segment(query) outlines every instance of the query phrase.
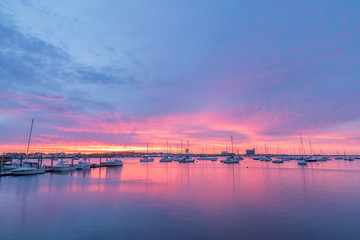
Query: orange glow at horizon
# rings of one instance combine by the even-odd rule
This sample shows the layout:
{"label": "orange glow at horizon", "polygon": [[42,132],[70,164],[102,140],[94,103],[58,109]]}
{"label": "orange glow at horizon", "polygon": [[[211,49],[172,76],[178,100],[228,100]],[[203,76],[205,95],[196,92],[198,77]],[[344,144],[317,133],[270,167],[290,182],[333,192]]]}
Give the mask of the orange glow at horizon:
{"label": "orange glow at horizon", "polygon": [[[29,153],[41,152],[44,153],[58,153],[62,152],[67,153],[75,153],[79,152],[84,153],[127,152],[155,152],[184,153],[187,148],[187,140],[183,139],[181,148],[181,140],[163,140],[146,144],[126,145],[108,144],[100,142],[49,143],[45,144],[31,144]],[[246,149],[251,149],[255,148],[257,154],[299,154],[299,141],[291,141],[287,143],[281,142],[263,142],[236,143],[235,140],[233,150],[236,153],[244,154]],[[336,143],[317,144],[314,140],[311,146],[309,141],[304,141],[304,148],[306,153],[310,155],[310,148],[312,148],[312,154],[330,154],[342,155],[345,150],[347,154],[359,155],[360,149],[357,144],[350,145],[346,147],[340,146]],[[218,142],[210,141],[206,142],[201,140],[191,139],[189,143],[190,152],[196,154],[219,154],[223,151],[231,152],[231,145],[230,140]],[[26,145],[12,144],[2,145],[0,152],[26,152]]]}

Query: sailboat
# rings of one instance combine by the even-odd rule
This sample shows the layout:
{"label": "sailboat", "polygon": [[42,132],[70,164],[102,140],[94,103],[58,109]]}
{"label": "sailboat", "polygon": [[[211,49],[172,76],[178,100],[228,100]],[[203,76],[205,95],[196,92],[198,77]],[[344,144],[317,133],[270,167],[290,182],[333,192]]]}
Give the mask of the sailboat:
{"label": "sailboat", "polygon": [[233,156],[234,155],[233,150],[233,137],[231,136],[232,152],[232,156],[231,156],[226,159],[221,161],[221,162],[229,164],[234,163],[239,163],[240,161],[241,160]]}
{"label": "sailboat", "polygon": [[301,151],[303,155],[299,161],[298,160],[298,165],[307,165],[307,161],[305,161],[304,156],[304,147],[301,132],[300,134],[300,139],[301,147]]}
{"label": "sailboat", "polygon": [[139,162],[154,162],[154,158],[149,158],[148,154],[149,156],[148,149],[148,143],[147,146],[147,155],[139,160],[141,161]]}
{"label": "sailboat", "polygon": [[[38,166],[38,168],[31,167],[26,165],[23,166],[22,163],[22,159],[20,162],[20,167],[16,169],[12,170],[12,174],[15,175],[29,175],[40,174],[45,173],[45,169],[39,168],[41,166]],[[29,150],[31,138],[32,132],[33,127],[34,119],[32,119],[30,133],[28,142],[27,151],[26,155],[25,162],[27,162]]]}
{"label": "sailboat", "polygon": [[344,151],[344,160],[347,161],[345,160],[350,161],[354,161],[354,158],[350,157],[347,157],[345,152],[345,148]]}
{"label": "sailboat", "polygon": [[182,163],[194,163],[195,161],[196,160],[189,157],[190,156],[186,156],[182,158],[177,162]]}

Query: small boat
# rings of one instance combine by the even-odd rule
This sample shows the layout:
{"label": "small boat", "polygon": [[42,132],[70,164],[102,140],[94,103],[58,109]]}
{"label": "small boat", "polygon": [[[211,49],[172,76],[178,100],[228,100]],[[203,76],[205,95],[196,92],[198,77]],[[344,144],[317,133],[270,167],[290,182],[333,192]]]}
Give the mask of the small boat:
{"label": "small boat", "polygon": [[350,157],[346,160],[350,161],[354,161],[354,158]]}
{"label": "small boat", "polygon": [[307,165],[307,161],[303,160],[299,160],[298,163],[298,165]]}
{"label": "small boat", "polygon": [[268,157],[260,157],[259,160],[262,161],[266,161],[267,162],[272,161],[272,158]]}
{"label": "small boat", "polygon": [[318,158],[317,161],[325,161],[329,160],[325,157],[321,157],[323,158]]}
{"label": "small boat", "polygon": [[75,166],[76,170],[80,170],[91,169],[89,168],[93,165],[86,160],[79,160],[77,164]]}
{"label": "small boat", "polygon": [[278,160],[273,160],[272,163],[284,163],[284,160],[280,159],[276,159]]}
{"label": "small boat", "polygon": [[30,175],[41,174],[45,173],[45,169],[32,167],[24,165],[23,166],[16,169],[12,170],[12,174],[16,176],[19,175]]}
{"label": "small boat", "polygon": [[197,160],[204,160],[217,161],[218,158],[214,157],[198,157]]}
{"label": "small boat", "polygon": [[106,161],[106,166],[109,167],[123,166],[123,164],[122,160],[116,157],[111,159],[110,159]]}
{"label": "small boat", "polygon": [[52,167],[54,173],[55,172],[60,172],[75,171],[76,169],[75,167],[68,164],[64,164],[67,162],[61,159],[56,165]]}
{"label": "small boat", "polygon": [[159,162],[172,162],[173,160],[173,159],[166,156],[162,158],[161,158]]}
{"label": "small boat", "polygon": [[194,163],[195,161],[196,160],[186,157],[185,157],[181,159],[177,162],[182,163]]}
{"label": "small boat", "polygon": [[241,161],[237,158],[231,157],[229,157],[226,159],[221,161],[221,162],[226,163],[238,163]]}
{"label": "small boat", "polygon": [[146,157],[141,158],[140,161],[141,162],[154,162],[154,159],[152,158],[150,158],[146,156]]}
{"label": "small boat", "polygon": [[335,160],[343,160],[343,158],[341,157],[336,157]]}
{"label": "small boat", "polygon": [[260,157],[254,157],[253,160],[260,160]]}
{"label": "small boat", "polygon": [[149,151],[148,150],[149,146],[148,145],[150,144],[147,144],[147,152],[146,156],[141,159],[140,158],[140,162],[154,162],[154,159],[153,158],[149,158]]}
{"label": "small boat", "polygon": [[241,159],[238,157],[234,157],[235,155],[233,152],[234,152],[233,149],[233,138],[231,135],[231,141],[232,151],[232,156],[231,156],[224,160],[219,161],[221,162],[230,164],[233,163],[239,163],[242,158]]}
{"label": "small boat", "polygon": [[266,158],[263,158],[263,161],[267,162],[272,161],[272,158],[268,157],[264,157]]}

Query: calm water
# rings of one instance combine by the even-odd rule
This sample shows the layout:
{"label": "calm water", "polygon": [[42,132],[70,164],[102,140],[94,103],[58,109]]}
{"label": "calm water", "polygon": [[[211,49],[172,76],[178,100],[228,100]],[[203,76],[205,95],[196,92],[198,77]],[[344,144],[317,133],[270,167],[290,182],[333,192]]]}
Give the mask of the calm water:
{"label": "calm water", "polygon": [[360,239],[359,217],[360,213],[360,161],[349,162],[342,160],[336,160],[319,163],[311,163],[306,167],[297,166],[296,161],[274,164],[246,159],[235,165],[226,165],[219,162],[199,161],[194,164],[159,163],[157,158],[154,163],[140,163],[138,159],[124,159],[124,166],[116,168],[99,168],[65,174],[48,173],[43,175],[0,178],[0,239],[8,240],[19,239],[209,239]]}

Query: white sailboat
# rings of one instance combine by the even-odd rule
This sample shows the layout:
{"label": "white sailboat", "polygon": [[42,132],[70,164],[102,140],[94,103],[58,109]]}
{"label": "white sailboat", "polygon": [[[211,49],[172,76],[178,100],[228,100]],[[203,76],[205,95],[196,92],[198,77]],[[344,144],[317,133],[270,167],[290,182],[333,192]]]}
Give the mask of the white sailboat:
{"label": "white sailboat", "polygon": [[304,156],[305,153],[303,143],[302,136],[300,132],[300,137],[301,151],[303,156],[301,158],[298,162],[298,165],[307,165],[307,161],[305,161]]}
{"label": "white sailboat", "polygon": [[[20,167],[16,169],[13,169],[12,172],[13,175],[29,175],[40,174],[45,173],[45,169],[40,168],[36,168],[24,165],[23,167],[22,163],[22,159],[20,162]],[[30,133],[28,143],[26,156],[25,161],[26,162],[28,158],[28,156],[30,144],[32,132],[33,127],[34,119],[32,119]]]}
{"label": "white sailboat", "polygon": [[[228,157],[227,159],[220,161],[227,164],[238,163],[240,162],[240,159],[236,157],[232,156]],[[234,154],[233,151],[233,137],[231,136],[232,151],[232,155]]]}
{"label": "white sailboat", "polygon": [[150,158],[149,156],[148,149],[148,143],[147,146],[147,155],[139,160],[141,161],[139,162],[154,162],[154,158]]}
{"label": "white sailboat", "polygon": [[240,160],[232,156],[231,156],[226,159],[221,161],[224,163],[239,163],[240,161]]}
{"label": "white sailboat", "polygon": [[195,159],[193,159],[188,156],[187,156],[185,157],[184,157],[177,162],[182,163],[194,163],[195,161]]}

